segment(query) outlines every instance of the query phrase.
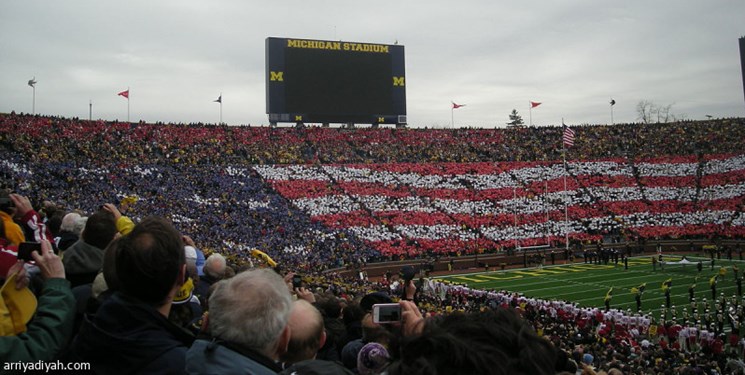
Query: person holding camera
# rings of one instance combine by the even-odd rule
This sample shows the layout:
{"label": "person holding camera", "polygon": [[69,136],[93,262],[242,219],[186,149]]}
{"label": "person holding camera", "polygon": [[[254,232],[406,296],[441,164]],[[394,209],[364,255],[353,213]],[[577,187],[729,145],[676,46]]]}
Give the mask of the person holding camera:
{"label": "person holding camera", "polygon": [[[51,361],[57,359],[72,336],[75,307],[75,301],[68,282],[65,278],[64,268],[60,259],[53,251],[49,241],[44,240],[40,244],[40,251],[34,251],[30,254],[44,281],[38,299],[32,295],[28,287],[30,281],[23,261],[19,260],[9,269],[6,281],[2,288],[2,309],[8,310],[8,314],[1,314],[0,323],[3,332],[0,336],[0,356],[6,363],[17,362]],[[30,301],[35,301],[35,310],[28,310]],[[5,328],[11,329],[6,333]]]}

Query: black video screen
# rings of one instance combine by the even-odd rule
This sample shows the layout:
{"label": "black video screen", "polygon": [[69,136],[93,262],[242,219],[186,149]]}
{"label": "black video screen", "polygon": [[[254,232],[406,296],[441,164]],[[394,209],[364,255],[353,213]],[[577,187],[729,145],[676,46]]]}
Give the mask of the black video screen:
{"label": "black video screen", "polygon": [[290,113],[309,113],[335,115],[394,114],[392,92],[392,67],[391,56],[387,53],[368,53],[300,48],[286,48],[284,82],[286,89],[286,111]]}

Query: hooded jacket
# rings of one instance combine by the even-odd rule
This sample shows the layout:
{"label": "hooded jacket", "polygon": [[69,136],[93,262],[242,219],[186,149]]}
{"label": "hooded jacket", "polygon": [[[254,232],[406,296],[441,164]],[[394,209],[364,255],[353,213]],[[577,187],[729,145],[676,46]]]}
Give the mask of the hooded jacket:
{"label": "hooded jacket", "polygon": [[80,239],[66,250],[63,254],[62,259],[67,279],[71,281],[72,287],[93,282],[98,272],[102,269],[104,254],[104,250],[89,244]]}

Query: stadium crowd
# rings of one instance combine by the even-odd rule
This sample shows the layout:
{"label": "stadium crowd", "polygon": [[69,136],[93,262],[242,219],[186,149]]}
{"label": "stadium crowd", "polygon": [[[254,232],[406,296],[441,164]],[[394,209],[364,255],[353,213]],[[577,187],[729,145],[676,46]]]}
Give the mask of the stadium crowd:
{"label": "stadium crowd", "polygon": [[[634,228],[632,234],[649,238],[711,235],[743,237],[743,186],[742,119],[668,124],[579,127],[574,160],[603,159],[597,162],[569,162],[568,175],[556,161],[561,156],[545,146],[559,143],[561,128],[504,130],[297,129],[239,128],[199,125],[124,124],[10,114],[0,116],[0,172],[6,188],[0,196],[3,221],[0,276],[6,279],[3,289],[4,318],[0,354],[6,363],[58,360],[89,363],[99,373],[350,373],[368,374],[465,373],[744,373],[745,342],[738,331],[743,315],[742,297],[718,302],[717,309],[727,313],[729,337],[713,321],[710,327],[678,317],[585,308],[567,302],[539,300],[505,291],[484,291],[415,277],[410,268],[379,282],[346,279],[324,270],[400,256],[418,256],[475,242],[477,247],[504,245],[515,210],[526,215],[523,238],[541,237],[548,226],[553,238],[563,238],[565,225],[551,227],[544,214],[546,204],[561,208],[560,180],[566,175],[570,181],[573,227],[578,239],[594,240],[613,228]],[[400,324],[375,324],[371,318],[374,303],[398,303],[402,310]],[[41,243],[28,260],[16,261],[21,241]],[[461,206],[451,194],[477,195],[483,190],[490,197]],[[398,224],[404,222],[433,224],[427,230]],[[282,174],[289,174],[301,184],[283,182]],[[28,311],[29,293],[38,302]],[[546,194],[545,204],[530,196]],[[521,161],[517,163],[478,163],[486,161]],[[382,211],[406,212],[385,216]]]}
{"label": "stadium crowd", "polygon": [[[62,155],[70,157],[97,156],[88,161],[95,165],[106,166],[123,158],[131,158],[143,164],[171,162],[221,165],[242,164],[362,164],[435,162],[454,163],[509,161],[531,162],[561,160],[561,126],[482,129],[371,129],[367,128],[353,129],[309,127],[301,128],[279,128],[243,126],[221,126],[202,124],[156,124],[95,121],[11,113],[0,115],[0,135],[13,135],[13,151],[27,155],[32,152],[40,159],[47,159],[52,155]],[[586,160],[630,157],[636,159],[651,160],[702,154],[707,155],[735,154],[742,152],[743,118],[702,121],[689,121],[655,124],[582,125],[573,127],[576,134],[575,144],[567,153],[567,160]],[[43,145],[38,144],[38,139],[47,139]]]}

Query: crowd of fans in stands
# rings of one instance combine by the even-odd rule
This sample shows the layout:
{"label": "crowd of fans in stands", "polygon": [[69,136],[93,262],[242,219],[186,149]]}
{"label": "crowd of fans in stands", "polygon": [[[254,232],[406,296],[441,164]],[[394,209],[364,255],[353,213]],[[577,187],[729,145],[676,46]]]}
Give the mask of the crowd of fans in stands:
{"label": "crowd of fans in stands", "polygon": [[[511,183],[500,187],[493,181],[430,181],[431,186],[413,186],[430,192],[445,183],[490,184],[506,200],[514,199],[512,187],[520,186],[524,195],[540,191],[541,176],[563,169],[540,160],[556,161],[561,156],[545,146],[560,142],[560,128],[503,130],[288,129],[108,123],[6,114],[0,117],[0,170],[4,184],[20,195],[5,192],[1,257],[16,256],[20,241],[38,241],[42,247],[31,255],[36,264],[12,260],[0,269],[9,289],[34,291],[39,303],[33,318],[3,322],[0,355],[7,362],[53,361],[87,362],[100,373],[234,373],[290,373],[310,368],[323,373],[397,374],[434,373],[630,373],[745,373],[745,343],[736,324],[743,320],[742,298],[721,302],[717,307],[733,313],[732,338],[665,316],[656,323],[653,317],[621,311],[582,308],[567,302],[537,300],[503,291],[483,291],[421,279],[415,283],[410,269],[379,283],[345,279],[322,270],[383,258],[368,234],[338,230],[308,216],[337,214],[360,200],[316,205],[333,211],[316,213],[272,181],[276,167],[255,167],[251,164],[355,164],[396,163],[402,171],[420,173],[425,168],[461,168],[427,162],[522,161],[519,171],[503,170]],[[701,212],[729,209],[728,226],[742,231],[742,119],[670,124],[578,127],[573,160],[606,159],[621,178],[608,178],[608,164],[577,162],[569,169],[578,211],[608,201],[597,209],[630,220],[649,220],[636,212],[666,212],[652,207],[669,205],[675,212],[693,196],[703,198],[707,207],[691,213],[691,230],[678,233],[637,231],[637,236],[706,235],[708,230],[735,236],[742,234],[717,228],[695,229],[696,224],[713,220]],[[398,302],[402,310],[401,325],[376,325],[371,317],[372,304]],[[355,188],[340,184],[347,167],[295,167],[294,172],[310,175],[322,169],[342,197]],[[678,166],[633,161],[663,156],[669,161],[681,159],[701,166],[692,170],[677,170]],[[527,214],[541,211],[534,201],[523,197],[511,203]],[[264,249],[280,266],[271,271],[267,260],[251,257],[252,248]],[[428,204],[452,218],[459,212],[446,200]],[[638,199],[640,207],[613,207],[615,197]],[[485,210],[490,217],[499,217],[499,208],[485,203],[467,210]],[[577,231],[599,230],[602,223],[585,222]],[[698,330],[694,341],[679,334],[692,326]],[[673,223],[687,223],[687,215],[666,217]],[[705,180],[714,174],[725,177],[726,183]],[[373,176],[389,179],[388,168]],[[292,282],[295,272],[303,276],[298,284]],[[631,190],[622,178],[635,179]],[[363,203],[363,211],[379,203]],[[393,200],[397,206],[414,203]],[[3,308],[15,309],[5,300]]]}
{"label": "crowd of fans in stands", "polygon": [[[509,132],[539,135],[543,145],[554,143],[555,128],[504,130],[333,129],[315,128],[245,128],[108,123],[13,115],[0,116],[0,138],[6,153],[1,170],[10,177],[9,185],[30,196],[89,211],[95,208],[87,197],[94,196],[97,201],[119,202],[130,195],[140,201],[129,205],[129,215],[138,217],[141,205],[153,213],[169,217],[207,249],[234,249],[234,257],[241,257],[245,246],[268,250],[271,256],[295,258],[298,252],[311,261],[307,268],[339,266],[354,260],[451,253],[493,251],[506,247],[523,246],[562,241],[567,233],[574,240],[597,241],[601,233],[629,228],[629,236],[645,238],[718,235],[730,237],[742,235],[741,195],[744,170],[736,135],[742,131],[739,120],[720,120],[715,123],[686,122],[677,124],[688,132],[672,132],[669,124],[578,128],[578,132],[605,133],[602,144],[641,142],[652,127],[669,138],[666,148],[658,148],[654,163],[639,158],[650,150],[635,148],[625,159],[609,153],[603,161],[569,162],[567,195],[561,189],[566,170],[556,160],[540,161],[540,150],[527,142],[520,146],[535,153],[521,163],[427,163],[436,159],[423,154],[410,160],[418,163],[369,164],[398,158],[353,159],[352,155],[366,154],[371,145],[390,155],[406,154],[405,148],[427,152],[433,147],[421,147],[421,141],[445,146],[454,160],[485,160],[456,156],[464,149],[479,149],[478,153],[493,153],[501,147],[516,149]],[[293,167],[251,165],[271,162],[301,163]],[[580,137],[569,155],[589,147]],[[301,159],[286,158],[286,153],[303,148]],[[564,202],[569,203],[569,222],[562,220]],[[352,161],[365,164],[316,165],[320,162],[346,163]],[[292,181],[277,178],[290,175]],[[498,157],[491,161],[511,160]],[[662,222],[676,225],[653,225]]]}
{"label": "crowd of fans in stands", "polygon": [[[250,164],[409,163],[435,162],[454,163],[512,161],[549,161],[562,159],[561,127],[527,127],[511,129],[354,129],[309,127],[303,128],[235,127],[229,126],[158,124],[111,122],[12,114],[0,115],[0,135],[13,134],[13,150],[25,156],[35,154],[34,158],[47,159],[52,155],[67,159],[90,157],[93,165],[108,166],[135,159],[142,164],[170,162],[192,164],[228,165],[246,163]],[[611,126],[588,125],[574,126],[576,143],[567,153],[567,160],[584,160],[631,157],[637,159],[654,159],[663,156],[684,156],[702,154],[729,154],[741,152],[741,140],[745,135],[742,118],[704,121],[692,121],[656,124],[622,124]],[[39,145],[40,138],[47,141]]]}

